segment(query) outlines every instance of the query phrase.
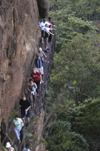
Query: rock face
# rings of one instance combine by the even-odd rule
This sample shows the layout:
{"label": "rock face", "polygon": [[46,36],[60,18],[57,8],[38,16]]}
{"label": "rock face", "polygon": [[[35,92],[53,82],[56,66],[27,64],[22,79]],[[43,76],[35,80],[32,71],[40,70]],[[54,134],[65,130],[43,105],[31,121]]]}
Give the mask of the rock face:
{"label": "rock face", "polygon": [[33,60],[38,49],[39,44],[40,30],[38,25],[39,21],[39,18],[46,17],[48,8],[48,4],[46,0],[0,0],[0,104],[1,108],[0,111],[1,115],[0,117],[5,118],[7,118],[14,106],[17,101],[18,104],[19,100],[19,97],[22,93],[26,84],[31,71],[31,68]]}
{"label": "rock face", "polygon": [[49,7],[48,2],[47,0],[37,0],[38,4],[39,12],[39,14],[41,18],[46,18],[44,17],[48,15],[48,9],[49,9],[48,5]]}

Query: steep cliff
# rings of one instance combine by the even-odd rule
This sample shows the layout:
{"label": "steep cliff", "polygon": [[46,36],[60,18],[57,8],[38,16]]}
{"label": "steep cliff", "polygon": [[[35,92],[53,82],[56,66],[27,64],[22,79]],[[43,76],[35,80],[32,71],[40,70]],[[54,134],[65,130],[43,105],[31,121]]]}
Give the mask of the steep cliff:
{"label": "steep cliff", "polygon": [[39,19],[39,18],[46,17],[48,10],[48,4],[47,0],[0,0],[0,103],[1,109],[0,111],[1,115],[0,117],[5,118],[7,118],[14,106],[16,101],[20,101],[18,99],[22,92],[23,92],[24,88],[25,85],[29,75],[30,75],[31,67],[35,54],[37,51],[39,44],[40,30],[38,25]]}

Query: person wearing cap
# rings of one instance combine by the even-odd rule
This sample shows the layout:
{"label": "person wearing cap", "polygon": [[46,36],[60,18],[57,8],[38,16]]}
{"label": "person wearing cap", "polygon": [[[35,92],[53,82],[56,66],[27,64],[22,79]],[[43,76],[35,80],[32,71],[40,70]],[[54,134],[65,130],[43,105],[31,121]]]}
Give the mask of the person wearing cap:
{"label": "person wearing cap", "polygon": [[42,58],[47,57],[45,53],[43,52],[41,47],[40,47],[38,52],[37,55]]}
{"label": "person wearing cap", "polygon": [[6,150],[9,151],[15,151],[15,149],[11,146],[10,142],[7,142],[5,148],[6,146]]}
{"label": "person wearing cap", "polygon": [[42,19],[44,20],[40,23],[39,27],[40,25],[41,31],[42,43],[44,43],[44,30],[46,22],[46,19]]}
{"label": "person wearing cap", "polygon": [[48,63],[50,62],[46,60],[38,56],[37,56],[34,62],[34,67],[37,71],[38,69],[38,73],[39,71],[41,75],[41,83],[43,83],[43,79],[44,71],[43,66],[43,62]]}

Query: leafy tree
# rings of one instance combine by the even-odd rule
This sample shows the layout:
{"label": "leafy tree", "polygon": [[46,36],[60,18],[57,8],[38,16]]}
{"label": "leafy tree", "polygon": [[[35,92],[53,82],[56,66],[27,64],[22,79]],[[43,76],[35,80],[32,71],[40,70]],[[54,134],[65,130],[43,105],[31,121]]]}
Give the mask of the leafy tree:
{"label": "leafy tree", "polygon": [[[73,38],[74,37],[79,33],[85,34],[90,30],[99,30],[91,24],[93,24],[93,22],[89,21],[88,20],[87,22],[85,18],[85,22],[81,16],[76,15],[76,11],[79,10],[77,11],[81,10],[76,7],[78,6],[74,7],[74,5],[76,1],[74,0],[52,0],[54,1],[49,0],[50,2],[50,11],[49,16],[52,16],[52,21],[53,19],[56,26],[56,52],[59,52],[61,48],[61,46],[68,42],[70,42]],[[77,8],[77,10],[74,9]],[[85,12],[85,9],[84,10]],[[85,16],[85,13],[84,14]]]}
{"label": "leafy tree", "polygon": [[99,79],[100,71],[100,43],[99,41],[100,37],[99,30],[93,25],[95,20],[99,18],[100,13],[99,8],[100,4],[99,0],[94,1],[92,0],[83,1],[81,0],[49,0],[51,5],[50,10],[50,14],[49,14],[56,25],[56,52],[54,56],[53,69],[51,74],[49,87],[47,93],[45,104],[46,118],[52,112],[51,116],[48,120],[44,131],[44,135],[47,142],[46,142],[48,149],[53,150],[73,150],[73,151],[77,150],[81,151],[88,150],[88,146],[86,142],[87,141],[89,145],[89,150],[94,151],[99,151],[100,146],[99,143],[100,136],[99,135],[99,130],[100,120],[99,116],[100,92],[100,77]]}
{"label": "leafy tree", "polygon": [[[76,100],[77,101],[82,101],[86,98],[89,97],[93,98],[94,97],[98,97],[100,94],[99,88],[100,90],[100,88],[98,84],[100,83],[99,77],[100,71],[100,65],[99,60],[100,56],[99,51],[99,39],[100,35],[96,35],[98,34],[95,32],[91,32],[86,35],[87,36],[78,35],[73,39],[71,43],[65,44],[62,48],[59,54],[56,54],[55,58],[54,56],[54,69],[52,70],[51,79],[50,77],[51,83],[56,93],[59,93],[61,90],[61,88],[66,89],[66,92],[70,93],[70,97]],[[94,46],[96,45],[97,47]]]}
{"label": "leafy tree", "polygon": [[[98,141],[100,136],[97,137],[97,134],[100,131],[98,130],[96,134],[95,131],[99,126],[99,122],[97,122],[100,118],[96,115],[99,115],[99,109],[97,113],[97,105],[99,108],[99,106],[98,102],[99,102],[98,97],[100,96],[100,82],[99,78],[100,72],[100,54],[99,41],[100,35],[95,32],[89,32],[85,35],[79,34],[75,37],[74,37],[72,41],[62,46],[62,48],[60,52],[59,53],[55,53],[54,62],[54,66],[50,79],[50,86],[51,86],[47,92],[46,102],[48,107],[46,112],[49,114],[53,109],[54,113],[52,116],[49,120],[48,124],[49,126],[49,130],[51,129],[52,134],[52,138],[51,138],[51,133],[47,138],[47,142],[51,143],[51,151],[53,146],[52,145],[56,146],[55,150],[59,148],[63,150],[60,145],[61,141],[64,146],[63,138],[61,137],[62,138],[58,144],[56,144],[55,140],[61,136],[62,132],[58,131],[60,133],[53,133],[53,129],[55,131],[52,126],[52,123],[54,123],[57,121],[66,121],[72,126],[69,132],[65,137],[66,139],[70,141],[70,145],[66,147],[69,147],[73,141],[73,145],[74,144],[73,139],[69,140],[69,136],[71,139],[71,135],[74,131],[76,135],[80,134],[84,134],[83,135],[86,139],[91,147],[90,148],[94,149],[93,143],[94,143],[98,146],[99,145]],[[95,97],[98,101],[96,101],[95,102],[95,107],[92,103],[92,110],[90,111],[91,102],[93,103]],[[91,98],[90,104],[88,104],[86,100],[87,98]],[[94,132],[90,135],[92,129],[94,129]],[[94,117],[92,118],[94,119],[90,120],[88,119],[92,119],[89,117]],[[99,147],[95,147],[96,150]],[[93,124],[88,124],[91,123],[91,120]],[[95,136],[97,139],[95,141]],[[82,150],[84,148],[80,149],[78,150]],[[75,146],[74,147],[73,151],[74,149],[75,151]],[[50,141],[52,139],[52,143]],[[76,146],[81,147],[77,145],[76,145]],[[45,130],[48,131],[48,129]],[[70,150],[72,150],[71,147]],[[97,116],[98,118],[95,117]]]}
{"label": "leafy tree", "polygon": [[73,4],[73,9],[76,13],[76,16],[81,17],[83,19],[88,20],[86,19],[91,20],[99,20],[100,18],[100,1],[98,0],[93,1],[95,0],[84,0],[86,1],[79,0],[75,0]]}
{"label": "leafy tree", "polygon": [[89,99],[84,101],[84,103],[82,103],[78,106],[75,107],[71,110],[70,111],[67,116],[73,117],[72,118],[72,123],[71,121],[73,129],[74,130],[79,133],[84,135],[87,141],[89,142],[90,146],[90,150],[93,151],[91,150],[95,151],[99,150],[100,146],[99,144],[100,136],[100,131],[99,127],[100,123],[100,98],[96,98],[98,99]]}
{"label": "leafy tree", "polygon": [[50,151],[54,150],[55,151],[88,151],[88,144],[87,144],[85,139],[79,134],[75,134],[77,133],[71,131],[70,123],[69,123],[65,121],[57,121],[56,123],[52,125],[51,130],[49,134],[49,137],[47,138],[48,144],[47,142],[47,147]]}

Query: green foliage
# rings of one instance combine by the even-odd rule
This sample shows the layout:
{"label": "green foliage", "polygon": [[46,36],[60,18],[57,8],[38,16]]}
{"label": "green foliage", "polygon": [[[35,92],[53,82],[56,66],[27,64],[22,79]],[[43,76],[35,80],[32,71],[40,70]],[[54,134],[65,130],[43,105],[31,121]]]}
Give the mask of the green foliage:
{"label": "green foliage", "polygon": [[[73,94],[73,99],[75,99],[77,101],[83,101],[85,98],[90,97],[98,97],[100,94],[100,89],[99,85],[100,81],[99,79],[100,69],[100,63],[98,59],[100,58],[99,49],[99,43],[98,39],[100,38],[100,35],[98,35],[94,32],[91,32],[86,35],[87,36],[82,36],[81,34],[77,35],[72,41],[73,42],[69,43],[68,44],[63,46],[59,54],[56,54],[55,58],[54,56],[54,69],[52,70],[52,74],[50,80],[51,80],[51,84],[53,87],[56,93],[59,93],[61,90],[62,86],[64,86],[63,88],[63,92],[65,91],[70,94],[70,96],[71,98]],[[94,46],[97,45],[97,47]],[[58,65],[59,63],[59,67]]]}
{"label": "green foliage", "polygon": [[[90,148],[90,150],[99,150],[99,145],[98,147],[100,135],[100,131],[99,127],[100,123],[100,98],[96,98],[98,99],[90,99],[83,101],[85,102],[80,104],[80,105],[73,108],[71,108],[71,109],[67,115],[67,117],[68,115],[72,124],[73,130],[79,133],[84,135],[86,139],[89,143],[90,145],[91,143]],[[94,147],[94,143],[95,141],[95,145]]]}
{"label": "green foliage", "polygon": [[74,12],[77,17],[81,17],[82,19],[89,20],[99,20],[100,18],[100,1],[98,0],[83,0],[85,1],[81,0],[49,0],[50,4],[50,11],[57,11],[63,9],[61,8],[65,9],[69,9],[69,7],[71,11]]}
{"label": "green foliage", "polygon": [[33,134],[29,133],[25,133],[26,136],[29,137],[33,137]]}
{"label": "green foliage", "polygon": [[14,111],[10,113],[11,114],[7,116],[9,117],[9,122],[13,122],[12,121],[15,117],[15,116],[17,113],[15,109]]}
{"label": "green foliage", "polygon": [[[70,42],[73,38],[75,36],[79,33],[86,34],[88,31],[93,30],[97,30],[95,31],[99,30],[97,28],[93,26],[91,21],[85,21],[87,20],[86,18],[84,22],[83,18],[79,15],[76,15],[77,13],[76,14],[77,10],[79,14],[81,10],[78,8],[73,6],[78,3],[77,2],[76,0],[52,0],[54,1],[49,0],[51,5],[50,6],[50,11],[49,16],[52,16],[52,21],[53,19],[56,26],[56,52],[59,52],[61,48],[61,46],[68,42]],[[84,18],[85,13],[84,12],[83,16]],[[85,12],[85,9],[84,10]]]}
{"label": "green foliage", "polygon": [[[99,78],[100,72],[100,52],[99,43],[100,35],[95,32],[88,32],[86,35],[80,34],[73,38],[72,42],[63,45],[61,50],[58,54],[56,53],[55,52],[54,61],[54,66],[50,79],[51,83],[50,81],[51,88],[47,91],[47,95],[46,99],[48,106],[48,111],[47,109],[48,115],[52,109],[54,113],[52,116],[50,120],[51,128],[49,125],[49,129],[45,130],[50,132],[50,128],[52,129],[52,133],[48,135],[47,143],[48,142],[52,144],[47,148],[52,148],[50,149],[51,151],[55,145],[55,151],[60,148],[60,150],[68,150],[68,147],[72,150],[73,149],[68,146],[72,146],[72,144],[74,144],[73,138],[72,140],[68,139],[71,138],[73,131],[77,134],[83,134],[89,143],[92,147],[90,148],[94,148],[93,145],[94,141],[97,146],[98,146],[99,138],[99,124],[100,126],[99,120],[100,122],[99,115],[99,101],[98,97],[100,96],[100,82]],[[62,120],[68,122],[69,122],[72,127],[69,131],[65,137],[68,141],[70,145],[68,145],[67,143],[67,147],[63,148],[65,143],[63,140],[62,131],[58,130],[56,131],[53,126],[53,130],[52,127],[51,121],[55,123],[55,119],[61,122]],[[72,148],[75,148],[73,150],[81,150],[79,144],[78,144]],[[57,145],[56,143],[57,138],[58,138],[62,138],[61,139]],[[88,100],[87,99],[87,98],[92,98]],[[98,99],[93,99],[93,98],[97,98]],[[60,129],[63,129],[60,127],[59,125]],[[49,141],[52,140],[52,142]],[[95,148],[98,149],[98,147]],[[82,102],[84,103],[79,103]]]}
{"label": "green foliage", "polygon": [[50,135],[47,141],[48,141],[47,147],[50,151],[54,150],[55,151],[79,151],[77,150],[82,151],[86,151],[88,150],[88,146],[85,139],[79,134],[74,133],[76,132],[71,132],[70,129],[71,129],[70,125],[71,127],[70,123],[69,123],[65,121],[57,121],[52,127],[52,133],[48,135]]}
{"label": "green foliage", "polygon": [[85,100],[84,103],[80,104],[80,106],[79,106],[75,108],[74,107],[73,114],[75,117],[75,122],[72,124],[75,124],[75,129],[76,129],[82,133],[83,133],[91,138],[95,139],[95,136],[99,134],[100,134],[100,128],[99,130],[100,120],[100,98],[97,99],[93,99]]}
{"label": "green foliage", "polygon": [[49,118],[45,127],[44,133],[45,141],[46,145],[49,150],[60,151],[84,151],[88,149],[87,141],[89,145],[89,150],[94,151],[99,151],[100,145],[99,141],[100,139],[100,132],[99,128],[100,122],[100,97],[99,99],[100,93],[100,43],[99,41],[100,37],[99,30],[94,26],[95,22],[93,21],[100,19],[100,0],[84,0],[86,1],[80,0],[49,0],[51,5],[50,10],[49,16],[51,16],[56,26],[56,51],[54,56],[53,69],[51,74],[49,87],[46,93],[45,106],[46,114],[45,121],[51,112],[53,113],[50,118]]}
{"label": "green foliage", "polygon": [[2,147],[2,151],[6,151],[6,149],[3,145]]}
{"label": "green foliage", "polygon": [[88,19],[89,20],[97,20],[95,19],[99,20],[100,18],[100,1],[98,0],[83,0],[85,1],[81,0],[75,0],[73,4],[73,9],[76,13],[76,16],[80,17],[86,20]]}
{"label": "green foliage", "polygon": [[60,10],[63,9],[61,8],[66,9],[66,6],[69,4],[71,4],[69,0],[49,0],[50,4],[50,10],[57,11],[55,10]]}

